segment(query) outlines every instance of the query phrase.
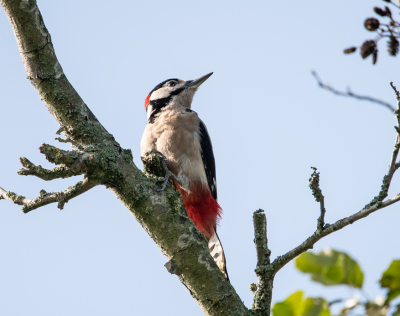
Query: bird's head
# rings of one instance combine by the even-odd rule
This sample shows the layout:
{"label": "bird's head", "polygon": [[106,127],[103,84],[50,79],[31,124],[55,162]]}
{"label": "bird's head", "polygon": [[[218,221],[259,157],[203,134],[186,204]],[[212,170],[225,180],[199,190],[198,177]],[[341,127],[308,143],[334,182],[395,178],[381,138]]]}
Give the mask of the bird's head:
{"label": "bird's head", "polygon": [[145,100],[145,105],[146,111],[150,114],[153,110],[161,108],[167,106],[171,102],[179,104],[185,107],[190,108],[195,93],[199,86],[213,74],[212,72],[194,80],[190,80],[186,81],[181,79],[169,79],[162,82],[155,87],[148,95]]}

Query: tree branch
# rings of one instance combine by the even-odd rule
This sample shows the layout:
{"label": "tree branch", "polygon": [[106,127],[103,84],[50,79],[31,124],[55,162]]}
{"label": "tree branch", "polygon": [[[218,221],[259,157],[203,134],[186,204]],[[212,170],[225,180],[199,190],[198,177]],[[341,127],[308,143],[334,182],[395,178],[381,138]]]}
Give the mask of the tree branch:
{"label": "tree branch", "polygon": [[[56,202],[59,194],[68,199],[82,193],[93,184],[107,185],[134,216],[162,251],[174,268],[169,270],[179,275],[179,279],[188,289],[207,315],[248,315],[249,311],[245,306],[233,287],[225,278],[210,255],[207,241],[188,217],[180,194],[169,183],[163,192],[155,192],[153,188],[157,181],[144,175],[134,164],[131,151],[121,148],[112,135],[107,132],[83,101],[67,79],[56,57],[50,35],[45,26],[35,0],[0,0],[2,6],[14,31],[24,65],[29,79],[52,115],[60,124],[59,132],[64,131],[67,141],[72,140],[79,151],[63,151],[49,145],[41,146],[41,150],[49,161],[58,164],[64,164],[71,169],[76,160],[85,162],[81,166],[86,180],[69,191],[48,194],[43,192],[45,196],[32,200],[11,194],[2,189],[0,197],[21,205],[31,205],[29,210],[33,209],[31,203],[38,207],[45,204],[38,201]],[[20,173],[51,178],[70,175],[70,171],[57,173],[53,168],[46,176],[26,160],[26,169]],[[79,156],[74,159],[73,155]]]}
{"label": "tree branch", "polygon": [[278,256],[271,264],[270,259],[271,252],[268,248],[266,232],[267,232],[265,215],[262,210],[254,212],[253,217],[255,233],[255,237],[254,241],[256,245],[257,255],[257,267],[255,271],[258,278],[258,285],[252,284],[250,289],[254,292],[253,309],[261,315],[265,315],[269,316],[271,311],[271,301],[274,277],[281,268],[296,257],[307,250],[312,249],[315,243],[324,237],[349,225],[361,219],[378,210],[400,201],[400,193],[390,199],[383,201],[387,196],[391,181],[396,170],[400,167],[400,163],[396,163],[400,145],[400,93],[392,83],[390,83],[395,92],[397,100],[397,108],[395,112],[397,123],[396,129],[397,133],[388,173],[383,179],[383,183],[379,194],[368,204],[360,211],[348,217],[342,219],[333,224],[324,224],[324,217],[326,212],[324,204],[324,197],[319,186],[319,173],[316,168],[312,167],[313,172],[311,176],[309,185],[317,202],[320,202],[320,217],[318,218],[316,231],[302,243],[282,256]]}
{"label": "tree branch", "polygon": [[381,189],[378,195],[360,211],[350,216],[337,221],[333,224],[325,224],[321,230],[317,229],[314,233],[301,244],[285,254],[276,258],[271,264],[273,266],[273,270],[275,274],[285,265],[300,254],[310,249],[312,249],[315,243],[324,237],[353,223],[356,221],[361,219],[380,209],[384,208],[399,201],[400,199],[400,193],[392,198],[385,201],[383,200],[388,196],[388,192],[394,172],[399,168],[399,163],[396,163],[400,145],[399,137],[400,125],[400,94],[392,82],[390,84],[395,92],[397,100],[397,108],[395,112],[396,119],[398,124],[396,128],[397,133],[394,147],[391,158],[388,174],[383,177]]}
{"label": "tree branch", "polygon": [[311,189],[316,200],[316,201],[320,203],[320,216],[317,221],[317,230],[320,231],[323,229],[325,224],[324,219],[326,211],[325,209],[324,202],[324,197],[321,190],[319,186],[319,176],[320,174],[315,167],[310,167],[314,170],[309,181],[309,186]]}
{"label": "tree branch", "polygon": [[20,158],[21,164],[26,168],[21,168],[18,172],[19,175],[33,175],[43,180],[47,181],[59,178],[66,178],[78,175],[84,173],[82,172],[77,173],[73,170],[64,165],[59,167],[56,167],[50,170],[41,167],[41,165],[37,166],[30,162],[27,158],[22,157]]}
{"label": "tree branch", "polygon": [[59,62],[56,57],[51,37],[44,23],[38,7],[36,1],[32,0],[0,0],[0,2],[8,18],[13,29],[28,78],[34,87],[52,115],[64,129],[67,135],[73,140],[83,145],[108,141],[114,142],[113,137],[107,132],[87,106],[72,86],[66,77]]}
{"label": "tree branch", "polygon": [[384,208],[399,201],[400,201],[400,194],[398,194],[390,199],[384,202],[378,203],[371,207],[362,209],[362,210],[348,217],[342,219],[331,225],[327,224],[323,231],[317,231],[298,246],[285,254],[276,258],[272,263],[273,267],[275,273],[279,271],[282,267],[299,255],[307,250],[312,249],[315,243],[324,237],[353,223],[356,221],[361,219],[380,209]]}
{"label": "tree branch", "polygon": [[312,71],[311,73],[317,81],[319,86],[324,89],[329,91],[336,95],[355,98],[356,99],[365,101],[369,101],[383,106],[387,108],[392,112],[396,109],[390,104],[384,101],[374,98],[368,96],[364,96],[353,93],[348,87],[348,92],[343,92],[336,89],[326,84],[324,84],[318,75],[315,71]]}
{"label": "tree branch", "polygon": [[261,312],[261,315],[269,315],[271,308],[272,293],[274,274],[271,274],[270,258],[271,252],[268,247],[267,232],[267,221],[263,210],[261,209],[253,213],[254,232],[255,236],[254,242],[256,246],[257,256],[257,266],[255,270],[258,279],[258,283],[254,290],[253,306],[252,307],[253,309]]}
{"label": "tree branch", "polygon": [[86,178],[82,181],[80,181],[66,190],[62,192],[54,192],[48,193],[44,190],[41,190],[39,196],[35,199],[28,199],[22,196],[18,195],[13,192],[8,192],[1,188],[0,189],[0,195],[3,199],[7,199],[15,204],[24,206],[21,208],[25,214],[33,210],[51,203],[58,202],[58,208],[63,209],[65,203],[77,196],[81,194],[86,192],[97,185],[99,182]]}
{"label": "tree branch", "polygon": [[107,185],[130,211],[159,247],[167,258],[166,268],[171,273],[178,275],[181,282],[185,285],[207,315],[219,316],[228,315],[238,316],[252,313],[269,315],[270,311],[273,279],[277,271],[296,256],[310,248],[321,238],[358,220],[381,208],[385,207],[400,200],[400,194],[384,202],[393,174],[399,165],[396,161],[398,149],[393,151],[391,167],[378,196],[372,202],[359,212],[339,221],[332,225],[324,225],[299,246],[270,263],[270,252],[267,245],[265,215],[260,211],[254,215],[258,260],[256,272],[260,282],[255,290],[254,311],[249,311],[245,306],[233,287],[225,278],[210,255],[207,241],[188,216],[182,202],[182,196],[168,183],[164,192],[155,192],[153,188],[157,180],[146,176],[134,165],[131,151],[121,148],[112,135],[107,132],[86,105],[66,78],[56,57],[50,35],[45,26],[35,0],[0,0],[13,29],[28,77],[52,115],[60,124],[59,132],[64,131],[67,142],[71,142],[79,151],[64,151],[44,143],[39,149],[51,163],[66,165],[52,170],[47,170],[33,164],[25,158],[20,159],[25,169],[19,170],[22,175],[34,175],[46,180],[65,177],[75,174],[84,174],[84,180],[63,192],[53,193],[41,192],[39,197],[33,200],[0,189],[0,199],[6,199],[23,206],[24,213],[52,202],[59,202],[60,209],[69,200],[100,184]]}

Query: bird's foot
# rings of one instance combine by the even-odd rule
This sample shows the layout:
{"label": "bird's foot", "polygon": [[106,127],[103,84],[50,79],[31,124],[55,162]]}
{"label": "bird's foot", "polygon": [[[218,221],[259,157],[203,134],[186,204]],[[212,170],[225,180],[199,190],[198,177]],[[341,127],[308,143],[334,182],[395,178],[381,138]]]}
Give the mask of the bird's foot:
{"label": "bird's foot", "polygon": [[160,189],[153,188],[157,192],[161,192],[165,190],[168,183],[169,179],[173,179],[179,182],[179,181],[175,175],[168,169],[167,162],[168,162],[166,157],[160,152],[154,149],[153,149],[149,152],[152,154],[156,154],[160,157],[161,161],[161,163],[166,173],[165,174],[165,179]]}

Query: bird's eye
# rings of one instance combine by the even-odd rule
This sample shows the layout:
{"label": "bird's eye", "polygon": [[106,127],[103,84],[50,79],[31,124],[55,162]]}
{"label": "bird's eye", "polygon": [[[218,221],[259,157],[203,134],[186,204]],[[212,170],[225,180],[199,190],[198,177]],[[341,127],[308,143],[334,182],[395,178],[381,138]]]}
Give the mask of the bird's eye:
{"label": "bird's eye", "polygon": [[177,84],[174,82],[169,82],[168,85],[169,87],[173,87]]}

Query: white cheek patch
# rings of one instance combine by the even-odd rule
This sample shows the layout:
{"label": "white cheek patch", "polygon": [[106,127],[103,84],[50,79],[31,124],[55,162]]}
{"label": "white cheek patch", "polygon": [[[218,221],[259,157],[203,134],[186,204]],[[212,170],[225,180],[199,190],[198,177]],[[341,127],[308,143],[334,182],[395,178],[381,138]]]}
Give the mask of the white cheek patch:
{"label": "white cheek patch", "polygon": [[147,115],[147,119],[149,119],[153,110],[153,108],[151,104],[149,103],[146,109]]}
{"label": "white cheek patch", "polygon": [[155,91],[151,94],[150,101],[168,97],[170,94],[170,89],[169,89],[165,87],[163,88],[161,88]]}

